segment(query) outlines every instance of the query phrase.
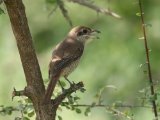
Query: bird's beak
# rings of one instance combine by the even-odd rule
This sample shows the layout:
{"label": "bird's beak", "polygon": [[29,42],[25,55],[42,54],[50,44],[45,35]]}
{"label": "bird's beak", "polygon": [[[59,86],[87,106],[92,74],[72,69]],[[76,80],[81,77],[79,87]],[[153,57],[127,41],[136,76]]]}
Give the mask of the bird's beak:
{"label": "bird's beak", "polygon": [[99,39],[98,35],[97,37],[97,33],[101,33],[99,30],[93,29],[92,28],[91,33],[92,38],[96,39],[94,38]]}
{"label": "bird's beak", "polygon": [[94,29],[93,28],[91,32],[94,33],[102,33],[98,30]]}

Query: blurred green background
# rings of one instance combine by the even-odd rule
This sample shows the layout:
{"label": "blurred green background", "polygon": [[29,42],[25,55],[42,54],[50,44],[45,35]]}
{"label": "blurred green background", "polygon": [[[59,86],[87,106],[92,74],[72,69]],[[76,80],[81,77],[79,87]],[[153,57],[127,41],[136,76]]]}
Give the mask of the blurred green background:
{"label": "blurred green background", "polygon": [[[123,19],[116,19],[110,16],[107,16],[103,14],[98,14],[94,11],[90,9],[73,3],[65,2],[65,6],[67,9],[72,20],[74,26],[83,25],[98,29],[101,31],[100,40],[95,40],[88,44],[87,44],[84,55],[78,68],[69,77],[70,80],[74,80],[76,82],[83,81],[85,85],[86,91],[85,93],[76,92],[81,98],[80,103],[89,104],[93,102],[95,94],[102,88],[107,85],[111,85],[116,86],[117,89],[107,88],[103,94],[104,104],[108,104],[110,105],[118,101],[128,104],[140,104],[142,100],[140,99],[141,95],[139,91],[148,86],[148,80],[147,75],[143,73],[146,69],[145,65],[140,66],[145,63],[145,56],[143,40],[137,39],[143,36],[142,35],[140,20],[140,17],[136,16],[139,11],[138,3],[137,0],[126,0],[122,2],[121,0],[110,0],[109,4],[106,0],[95,0],[95,4],[106,8],[110,7],[110,9],[119,14]],[[51,53],[55,45],[61,40],[63,40],[67,33],[71,29],[69,25],[63,17],[59,9],[58,9],[50,16],[48,16],[50,12],[54,7],[46,4],[45,0],[34,1],[30,0],[25,0],[24,3],[26,7],[26,11],[30,28],[33,38],[39,62],[44,79],[48,79],[48,65],[51,55]],[[23,89],[26,84],[22,67],[14,37],[11,28],[9,19],[7,14],[0,15],[0,68],[0,105],[17,105],[17,98],[13,102],[11,99],[11,94],[14,87],[18,90]],[[146,28],[149,47],[151,50],[150,54],[152,71],[154,81],[159,81],[160,71],[159,67],[160,65],[160,18],[160,1],[156,0],[152,1],[148,0],[143,1],[143,5],[145,12],[145,22],[152,25]],[[63,109],[63,111],[57,113],[67,120],[115,120],[115,117],[102,108],[95,108],[91,110],[91,115],[87,117],[82,114],[77,114],[69,110]],[[153,114],[152,109],[144,108],[135,108],[130,110],[126,108],[122,110],[132,112],[134,120],[153,120]],[[19,112],[15,112],[10,116],[0,116],[0,120],[12,120],[17,116],[21,116]],[[7,13],[6,9],[4,13]]]}

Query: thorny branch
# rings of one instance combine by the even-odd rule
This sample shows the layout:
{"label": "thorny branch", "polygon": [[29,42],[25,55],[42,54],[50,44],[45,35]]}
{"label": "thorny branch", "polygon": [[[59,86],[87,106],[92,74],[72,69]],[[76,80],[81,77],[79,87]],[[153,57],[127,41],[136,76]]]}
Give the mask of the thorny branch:
{"label": "thorny branch", "polygon": [[[147,40],[145,26],[144,17],[143,13],[141,0],[139,0],[139,4],[141,19],[142,27],[144,39],[144,43],[146,55],[146,62],[148,69],[148,76],[150,84],[151,95],[153,96],[157,95],[155,93],[152,77],[151,68],[150,61],[149,52]],[[158,114],[157,110],[156,101],[155,99],[152,99],[152,103],[155,117],[156,120],[158,120]]]}
{"label": "thorny branch", "polygon": [[[131,105],[127,104],[129,105],[125,104],[121,104],[123,105],[114,105],[115,108],[151,108],[151,106],[135,105]],[[73,105],[71,106],[80,107],[114,107],[112,105],[102,104],[96,104],[94,105],[90,104],[92,105],[86,104],[75,104],[77,105]]]}
{"label": "thorny branch", "polygon": [[78,90],[84,90],[83,86],[84,88],[83,82],[80,82],[76,84],[73,84],[70,86],[71,87],[63,91],[63,93],[61,94],[53,100],[52,99],[52,104],[56,106],[60,105],[63,100],[68,96],[72,94],[72,93],[77,91]]}
{"label": "thorny branch", "polygon": [[[111,10],[110,8],[106,9],[108,8],[103,8],[98,6],[92,3],[94,2],[87,0],[68,0],[66,1],[76,3],[91,9],[97,12],[98,13],[100,13],[111,16],[115,18],[119,19],[122,17],[116,13],[112,11]],[[65,7],[64,1],[62,0],[56,0],[57,4],[58,5],[49,13],[48,17],[49,16],[57,9],[57,6],[59,7],[64,17],[67,21],[71,27],[73,26],[72,21],[69,15],[68,16],[68,12],[66,8]]]}
{"label": "thorny branch", "polygon": [[89,8],[96,11],[96,12],[101,13],[112,16],[112,17],[120,19],[118,18],[121,18],[121,16],[120,16],[116,13],[110,10],[111,9],[102,8],[92,3],[91,1],[87,0],[67,0],[67,1],[76,3]]}
{"label": "thorny branch", "polygon": [[24,89],[25,90],[16,91],[15,87],[12,93],[12,100],[13,100],[15,96],[28,96],[26,94],[26,90]]}
{"label": "thorny branch", "polygon": [[117,108],[131,108],[129,109],[138,108],[151,108],[151,106],[137,105],[123,104],[112,104],[114,105],[100,104],[92,103],[91,105],[87,104],[78,104],[72,105],[70,106],[77,107],[83,107],[88,108],[85,110],[92,108],[96,108],[97,107],[101,108],[105,108],[108,112],[114,114],[112,115],[124,117],[130,120],[133,120],[132,116],[129,115],[124,112],[121,111]]}
{"label": "thorny branch", "polygon": [[68,12],[64,5],[64,4],[63,0],[57,0],[58,7],[59,7],[64,17],[72,28],[72,25],[73,27],[72,22],[68,14]]}

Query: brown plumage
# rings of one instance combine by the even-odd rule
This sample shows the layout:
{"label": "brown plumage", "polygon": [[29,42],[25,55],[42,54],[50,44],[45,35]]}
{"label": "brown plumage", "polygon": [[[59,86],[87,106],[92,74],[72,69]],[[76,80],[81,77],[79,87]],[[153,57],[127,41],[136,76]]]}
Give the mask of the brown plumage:
{"label": "brown plumage", "polygon": [[87,27],[81,26],[77,26],[79,27],[74,27],[68,34],[65,40],[59,43],[55,48],[52,54],[52,57],[49,66],[49,76],[50,82],[46,91],[45,97],[45,101],[49,101],[51,97],[56,84],[60,77],[61,76],[65,77],[66,80],[68,76],[77,66],[82,55],[84,50],[84,46],[86,42],[89,38],[91,38],[95,37],[95,33],[100,32]]}

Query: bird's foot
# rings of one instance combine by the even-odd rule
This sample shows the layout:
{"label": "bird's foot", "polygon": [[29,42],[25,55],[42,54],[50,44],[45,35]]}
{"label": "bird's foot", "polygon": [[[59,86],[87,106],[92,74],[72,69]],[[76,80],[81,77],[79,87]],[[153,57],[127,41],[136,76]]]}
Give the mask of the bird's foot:
{"label": "bird's foot", "polygon": [[74,86],[76,83],[72,81],[73,82],[68,83],[70,84],[70,87]]}
{"label": "bird's foot", "polygon": [[64,77],[66,81],[67,80],[69,82],[70,86],[71,87],[75,85],[75,84],[72,80],[72,83],[66,76]]}
{"label": "bird's foot", "polygon": [[64,93],[66,89],[65,89],[60,81],[59,80],[59,84],[61,88],[62,92],[63,93]]}
{"label": "bird's foot", "polygon": [[62,92],[63,94],[66,90],[64,87],[61,87]]}

